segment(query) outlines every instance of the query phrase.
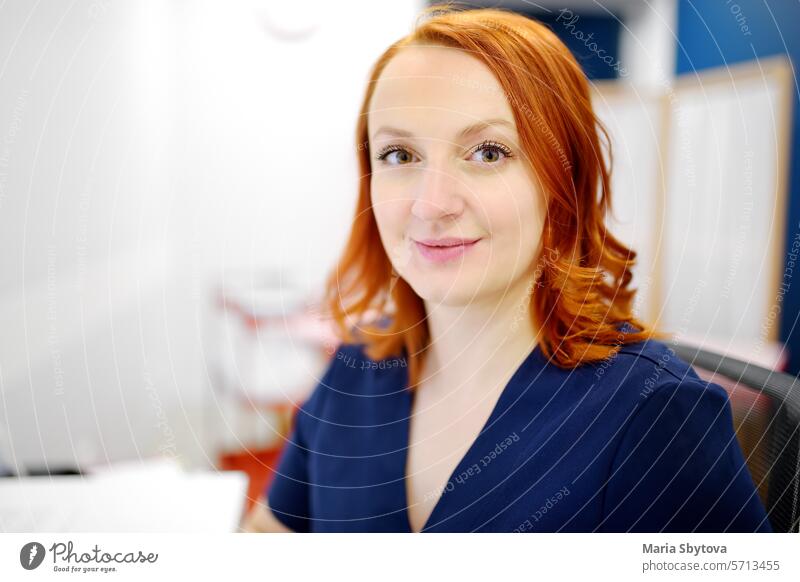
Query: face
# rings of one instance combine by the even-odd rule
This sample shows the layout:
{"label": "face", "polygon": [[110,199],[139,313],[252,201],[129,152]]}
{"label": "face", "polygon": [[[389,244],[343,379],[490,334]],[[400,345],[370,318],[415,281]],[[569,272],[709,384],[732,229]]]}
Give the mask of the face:
{"label": "face", "polygon": [[520,285],[528,285],[538,251],[546,207],[533,172],[520,147],[512,109],[491,70],[478,59],[461,50],[435,46],[404,48],[390,61],[378,79],[368,113],[369,148],[372,160],[371,197],[382,243],[395,269],[423,300],[434,304],[465,305],[475,301],[498,300]]}

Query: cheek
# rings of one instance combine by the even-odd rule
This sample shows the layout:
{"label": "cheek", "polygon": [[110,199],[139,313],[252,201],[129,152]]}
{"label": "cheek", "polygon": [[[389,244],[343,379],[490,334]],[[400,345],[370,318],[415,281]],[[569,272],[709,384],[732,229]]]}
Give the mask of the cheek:
{"label": "cheek", "polygon": [[380,194],[372,197],[372,208],[381,233],[386,236],[396,236],[401,235],[405,227],[408,212],[407,207],[409,205],[402,200],[394,198],[386,198]]}
{"label": "cheek", "polygon": [[501,197],[496,197],[483,203],[483,207],[492,237],[498,245],[513,245],[525,248],[536,245],[539,239],[543,222],[542,210],[537,202],[538,193],[530,188],[530,184],[525,184],[513,193],[506,193]]}
{"label": "cheek", "polygon": [[391,208],[395,203],[392,186],[379,176],[373,175],[370,184],[370,195],[371,201],[375,214],[380,219],[391,214]]}
{"label": "cheek", "polygon": [[378,228],[382,244],[393,265],[398,268],[406,264],[408,260],[408,252],[404,238],[407,228],[410,203],[393,193],[393,189],[380,184],[376,189],[374,182],[371,191],[372,209]]}
{"label": "cheek", "polygon": [[402,202],[394,201],[383,202],[379,199],[373,199],[373,211],[378,228],[381,243],[394,269],[401,273],[405,273],[412,258],[412,251],[409,241],[405,236],[407,220],[407,213],[404,209]]}
{"label": "cheek", "polygon": [[[373,205],[394,209],[408,201],[409,195],[408,196],[409,189],[408,178],[403,176],[399,171],[387,170],[383,169],[375,172],[371,177],[370,186],[371,197]],[[396,210],[391,210],[391,212],[396,212]]]}

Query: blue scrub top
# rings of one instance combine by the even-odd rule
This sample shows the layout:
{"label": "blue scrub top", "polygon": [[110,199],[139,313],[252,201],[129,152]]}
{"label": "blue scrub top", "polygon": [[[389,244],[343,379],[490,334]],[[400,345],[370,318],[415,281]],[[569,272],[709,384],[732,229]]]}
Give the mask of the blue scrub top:
{"label": "blue scrub top", "polygon": [[[537,345],[509,381],[481,432],[452,473],[422,532],[739,532],[770,531],[770,526],[735,436],[728,397],[723,387],[704,381],[663,342],[651,340],[625,346],[615,358],[566,370],[548,362]],[[278,519],[293,530],[305,532],[409,532],[405,472],[411,404],[405,356],[376,361],[367,358],[362,344],[341,345],[318,385],[300,409],[268,492],[268,503]]]}

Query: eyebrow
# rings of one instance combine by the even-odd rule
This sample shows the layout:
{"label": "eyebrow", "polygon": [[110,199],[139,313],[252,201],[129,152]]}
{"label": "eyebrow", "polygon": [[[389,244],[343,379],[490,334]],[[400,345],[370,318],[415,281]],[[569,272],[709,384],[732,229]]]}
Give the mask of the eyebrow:
{"label": "eyebrow", "polygon": [[[515,124],[503,118],[497,118],[480,121],[464,128],[457,134],[456,138],[465,138],[488,127],[504,125],[512,129],[516,128]],[[393,135],[397,137],[413,137],[412,133],[408,131],[386,126],[382,126],[373,136],[373,138],[383,133]]]}

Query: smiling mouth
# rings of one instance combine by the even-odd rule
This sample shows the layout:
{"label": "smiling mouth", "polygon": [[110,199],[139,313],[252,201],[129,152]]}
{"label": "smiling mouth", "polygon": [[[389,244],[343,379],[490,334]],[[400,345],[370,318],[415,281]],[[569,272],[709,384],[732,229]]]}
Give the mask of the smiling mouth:
{"label": "smiling mouth", "polygon": [[470,250],[476,246],[482,239],[462,239],[448,238],[444,239],[418,241],[414,239],[414,244],[422,257],[431,262],[436,263],[442,263],[461,258]]}

